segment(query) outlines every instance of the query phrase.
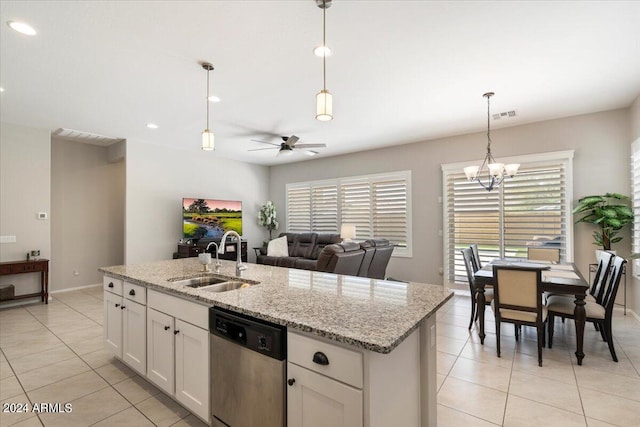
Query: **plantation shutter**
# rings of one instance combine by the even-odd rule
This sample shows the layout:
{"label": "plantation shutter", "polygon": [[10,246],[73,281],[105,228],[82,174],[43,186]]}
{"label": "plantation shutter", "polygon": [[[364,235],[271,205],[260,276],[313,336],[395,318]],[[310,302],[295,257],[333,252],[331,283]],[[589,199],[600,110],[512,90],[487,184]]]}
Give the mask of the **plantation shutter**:
{"label": "plantation shutter", "polygon": [[403,179],[390,177],[377,179],[372,184],[373,236],[383,236],[389,240],[393,245],[403,248],[407,247],[407,182]]}
{"label": "plantation shutter", "polygon": [[571,261],[573,257],[572,246],[571,211],[572,186],[571,177],[573,151],[559,152],[510,158],[508,163],[520,163],[518,174],[512,178],[506,178],[500,186],[489,192],[476,181],[468,182],[462,168],[470,164],[457,164],[443,165],[443,206],[445,277],[451,283],[467,283],[467,276],[460,251],[474,243],[478,245],[480,259],[484,265],[495,257],[511,257],[526,258],[528,246],[559,248],[561,252],[561,259]]}
{"label": "plantation shutter", "polygon": [[309,186],[287,186],[287,231],[292,232],[304,232],[311,229],[311,192]]}
{"label": "plantation shutter", "polygon": [[331,233],[338,233],[342,224],[354,224],[356,228],[356,240],[364,240],[372,238],[387,238],[395,247],[394,256],[411,256],[411,231],[410,170],[391,173],[343,178],[312,182],[306,182],[287,184],[287,230],[294,232],[309,231]]}
{"label": "plantation shutter", "polygon": [[566,259],[566,233],[567,224],[565,220],[569,207],[565,202],[566,175],[564,164],[560,163],[535,166],[522,166],[515,178],[506,180],[503,184],[504,200],[504,256],[527,258],[527,246],[539,246],[558,248],[561,252],[561,259]]}
{"label": "plantation shutter", "polygon": [[371,185],[369,180],[361,180],[357,181],[348,181],[341,184],[341,223],[354,224],[356,227],[356,240],[367,239],[373,235],[371,195]]}
{"label": "plantation shutter", "polygon": [[324,185],[316,185],[311,187],[311,225],[310,229],[316,232],[335,232],[338,228],[337,194],[338,193],[336,184],[326,184]]}
{"label": "plantation shutter", "polygon": [[495,190],[491,192],[487,191],[476,182],[469,182],[461,171],[449,174],[445,182],[446,198],[448,202],[445,208],[445,222],[448,226],[448,240],[446,257],[450,266],[448,280],[452,282],[463,282],[467,280],[466,272],[462,256],[460,251],[474,243],[478,245],[481,260],[485,263],[494,258],[500,256],[500,215],[499,192]]}
{"label": "plantation shutter", "polygon": [[[640,139],[638,139],[631,145],[631,163],[632,187],[631,191],[632,207],[634,215],[634,221],[632,231],[632,253],[640,253]],[[633,259],[633,274],[637,276],[640,272],[640,259]]]}

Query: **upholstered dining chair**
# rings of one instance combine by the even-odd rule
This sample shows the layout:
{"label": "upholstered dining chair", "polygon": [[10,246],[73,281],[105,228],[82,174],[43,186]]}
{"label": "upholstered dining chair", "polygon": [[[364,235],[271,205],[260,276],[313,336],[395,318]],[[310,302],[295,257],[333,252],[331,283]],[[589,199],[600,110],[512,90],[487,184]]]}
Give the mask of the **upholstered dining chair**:
{"label": "upholstered dining chair", "polygon": [[[471,313],[470,322],[468,328],[470,330],[474,321],[478,319],[479,313],[479,309],[477,306],[477,288],[475,284],[474,274],[476,270],[474,269],[472,248],[466,248],[461,251],[463,258],[467,275],[471,297]],[[485,288],[485,305],[489,305],[493,299],[493,290],[490,288]],[[483,311],[485,307],[482,308]]]}
{"label": "upholstered dining chair", "polygon": [[[613,361],[618,362],[614,347],[612,332],[612,325],[613,309],[623,269],[627,261],[623,258],[618,256],[614,256],[610,274],[608,281],[603,284],[601,292],[602,295],[601,302],[594,301],[585,301],[586,321],[591,322],[598,325],[603,341],[607,342]],[[554,329],[554,317],[556,316],[575,319],[574,314],[575,305],[572,299],[558,296],[551,296],[547,301],[548,313],[549,349],[552,345]]]}
{"label": "upholstered dining chair", "polygon": [[475,263],[475,271],[476,271],[482,268],[482,263],[480,258],[477,244],[471,244],[470,247],[472,251],[473,259]]}
{"label": "upholstered dining chair", "polygon": [[547,311],[542,302],[541,281],[541,269],[524,268],[520,266],[493,265],[494,287],[494,297],[491,305],[495,315],[497,354],[500,358],[500,330],[502,322],[514,323],[517,332],[522,325],[535,327],[537,332],[538,356],[538,364],[542,367],[542,348],[544,344],[544,323],[547,317]]}
{"label": "upholstered dining chair", "polygon": [[548,248],[528,247],[528,259],[536,261],[549,261],[555,263],[560,262],[560,249],[556,248]]}

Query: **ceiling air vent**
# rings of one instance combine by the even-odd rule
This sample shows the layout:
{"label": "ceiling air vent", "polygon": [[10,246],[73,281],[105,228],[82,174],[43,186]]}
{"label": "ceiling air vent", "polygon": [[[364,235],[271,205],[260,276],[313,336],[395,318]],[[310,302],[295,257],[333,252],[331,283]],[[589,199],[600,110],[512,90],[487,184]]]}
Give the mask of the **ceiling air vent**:
{"label": "ceiling air vent", "polygon": [[512,118],[516,117],[516,111],[514,110],[510,110],[510,111],[493,114],[493,119],[496,120],[504,119],[508,118]]}
{"label": "ceiling air vent", "polygon": [[86,132],[63,128],[59,128],[52,133],[55,138],[70,141],[90,144],[105,147],[125,140],[122,138],[117,138],[93,134]]}

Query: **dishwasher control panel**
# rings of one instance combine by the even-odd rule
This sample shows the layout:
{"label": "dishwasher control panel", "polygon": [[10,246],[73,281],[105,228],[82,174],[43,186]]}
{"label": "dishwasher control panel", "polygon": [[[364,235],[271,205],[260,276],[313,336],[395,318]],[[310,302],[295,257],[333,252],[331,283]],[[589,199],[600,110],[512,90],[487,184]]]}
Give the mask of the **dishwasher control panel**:
{"label": "dishwasher control panel", "polygon": [[215,335],[224,338],[249,349],[273,358],[280,360],[286,359],[286,327],[230,311],[212,307],[210,309],[209,320],[210,332]]}

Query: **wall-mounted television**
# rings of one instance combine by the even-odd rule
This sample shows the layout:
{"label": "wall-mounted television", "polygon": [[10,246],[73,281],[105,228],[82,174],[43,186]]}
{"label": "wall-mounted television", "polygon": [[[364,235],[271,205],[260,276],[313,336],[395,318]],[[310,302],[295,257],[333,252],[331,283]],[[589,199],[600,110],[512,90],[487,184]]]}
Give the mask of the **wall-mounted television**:
{"label": "wall-mounted television", "polygon": [[203,238],[208,239],[220,238],[226,232],[231,230],[235,231],[242,236],[242,201],[232,201],[211,199],[193,198],[183,198],[182,202],[183,222],[183,238],[188,239],[199,239]]}

